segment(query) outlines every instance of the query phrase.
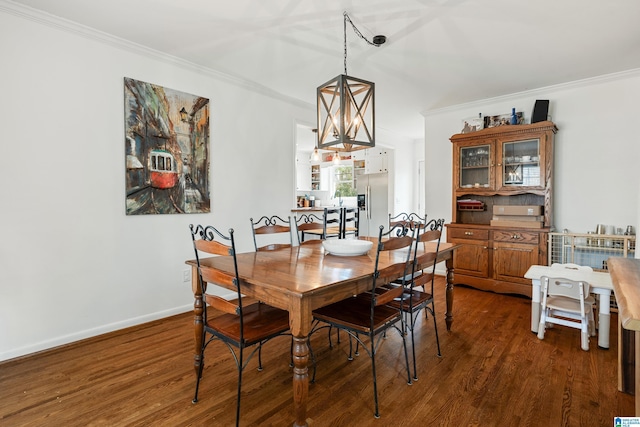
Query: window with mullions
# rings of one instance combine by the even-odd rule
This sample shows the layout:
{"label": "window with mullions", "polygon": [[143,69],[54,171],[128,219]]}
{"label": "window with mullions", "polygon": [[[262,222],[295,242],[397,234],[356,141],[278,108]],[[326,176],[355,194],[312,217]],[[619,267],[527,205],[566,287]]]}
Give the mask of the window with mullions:
{"label": "window with mullions", "polygon": [[354,186],[354,170],[352,165],[347,166],[333,166],[331,172],[331,183],[330,190],[334,197],[349,197],[356,196],[357,192]]}

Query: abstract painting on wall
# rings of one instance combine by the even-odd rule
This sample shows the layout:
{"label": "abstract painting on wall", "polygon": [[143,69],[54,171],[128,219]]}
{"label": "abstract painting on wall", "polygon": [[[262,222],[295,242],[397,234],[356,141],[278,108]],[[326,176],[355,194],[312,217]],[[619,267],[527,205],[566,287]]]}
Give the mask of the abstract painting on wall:
{"label": "abstract painting on wall", "polygon": [[129,78],[124,78],[126,185],[126,215],[201,213],[210,212],[209,177],[209,99],[185,93]]}

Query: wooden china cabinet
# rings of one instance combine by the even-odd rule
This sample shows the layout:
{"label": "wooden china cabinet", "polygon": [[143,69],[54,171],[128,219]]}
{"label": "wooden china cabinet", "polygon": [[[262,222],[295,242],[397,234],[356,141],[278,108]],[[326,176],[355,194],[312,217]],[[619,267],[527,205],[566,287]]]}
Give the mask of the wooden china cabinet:
{"label": "wooden china cabinet", "polygon": [[[523,276],[532,264],[547,265],[547,238],[552,226],[552,184],[554,136],[558,129],[552,122],[546,121],[528,125],[508,125],[485,129],[470,133],[453,135],[450,139],[453,145],[453,190],[452,223],[447,224],[447,240],[460,245],[454,258],[455,284],[465,284],[480,289],[503,293],[512,293],[531,297],[531,282]],[[520,214],[494,217],[494,205],[498,211],[504,205],[515,211],[527,211],[527,207],[539,207],[540,212],[533,212],[534,217],[521,218]]]}

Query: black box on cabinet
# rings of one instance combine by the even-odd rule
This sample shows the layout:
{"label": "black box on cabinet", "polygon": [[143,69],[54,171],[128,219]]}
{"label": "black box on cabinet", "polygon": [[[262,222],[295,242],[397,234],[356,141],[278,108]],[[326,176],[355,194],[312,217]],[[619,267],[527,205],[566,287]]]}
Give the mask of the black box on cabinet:
{"label": "black box on cabinet", "polygon": [[532,114],[531,123],[535,123],[545,121],[547,120],[549,104],[549,100],[536,100],[534,106]]}

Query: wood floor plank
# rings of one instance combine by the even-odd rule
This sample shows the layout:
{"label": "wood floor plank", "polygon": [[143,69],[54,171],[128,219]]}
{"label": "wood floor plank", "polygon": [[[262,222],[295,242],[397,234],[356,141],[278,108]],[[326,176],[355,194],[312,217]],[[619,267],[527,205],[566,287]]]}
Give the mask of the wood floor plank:
{"label": "wood floor plank", "polygon": [[[617,316],[611,315],[611,350],[600,350],[592,337],[588,353],[581,350],[579,331],[556,326],[540,341],[530,330],[530,299],[484,292],[456,286],[453,331],[445,331],[443,278],[438,278],[436,300],[442,357],[437,357],[432,319],[420,318],[416,333],[419,380],[407,385],[401,339],[395,331],[390,331],[379,350],[377,361],[381,419],[373,418],[373,395],[370,360],[364,351],[352,361],[348,361],[348,340],[343,333],[341,343],[329,349],[326,332],[311,337],[318,370],[316,383],[310,385],[308,415],[312,426],[351,426],[356,419],[361,425],[394,426],[434,425],[439,426],[610,426],[614,416],[633,416],[634,397],[617,391]],[[191,404],[195,383],[192,352],[193,339],[192,314],[187,313],[0,364],[0,426],[225,426],[234,424],[237,370],[229,351],[217,342],[208,349],[198,404]],[[289,339],[281,338],[268,343],[263,350],[263,371],[257,372],[257,360],[252,360],[243,375],[242,426],[288,426],[293,422],[292,370],[289,366]]]}

